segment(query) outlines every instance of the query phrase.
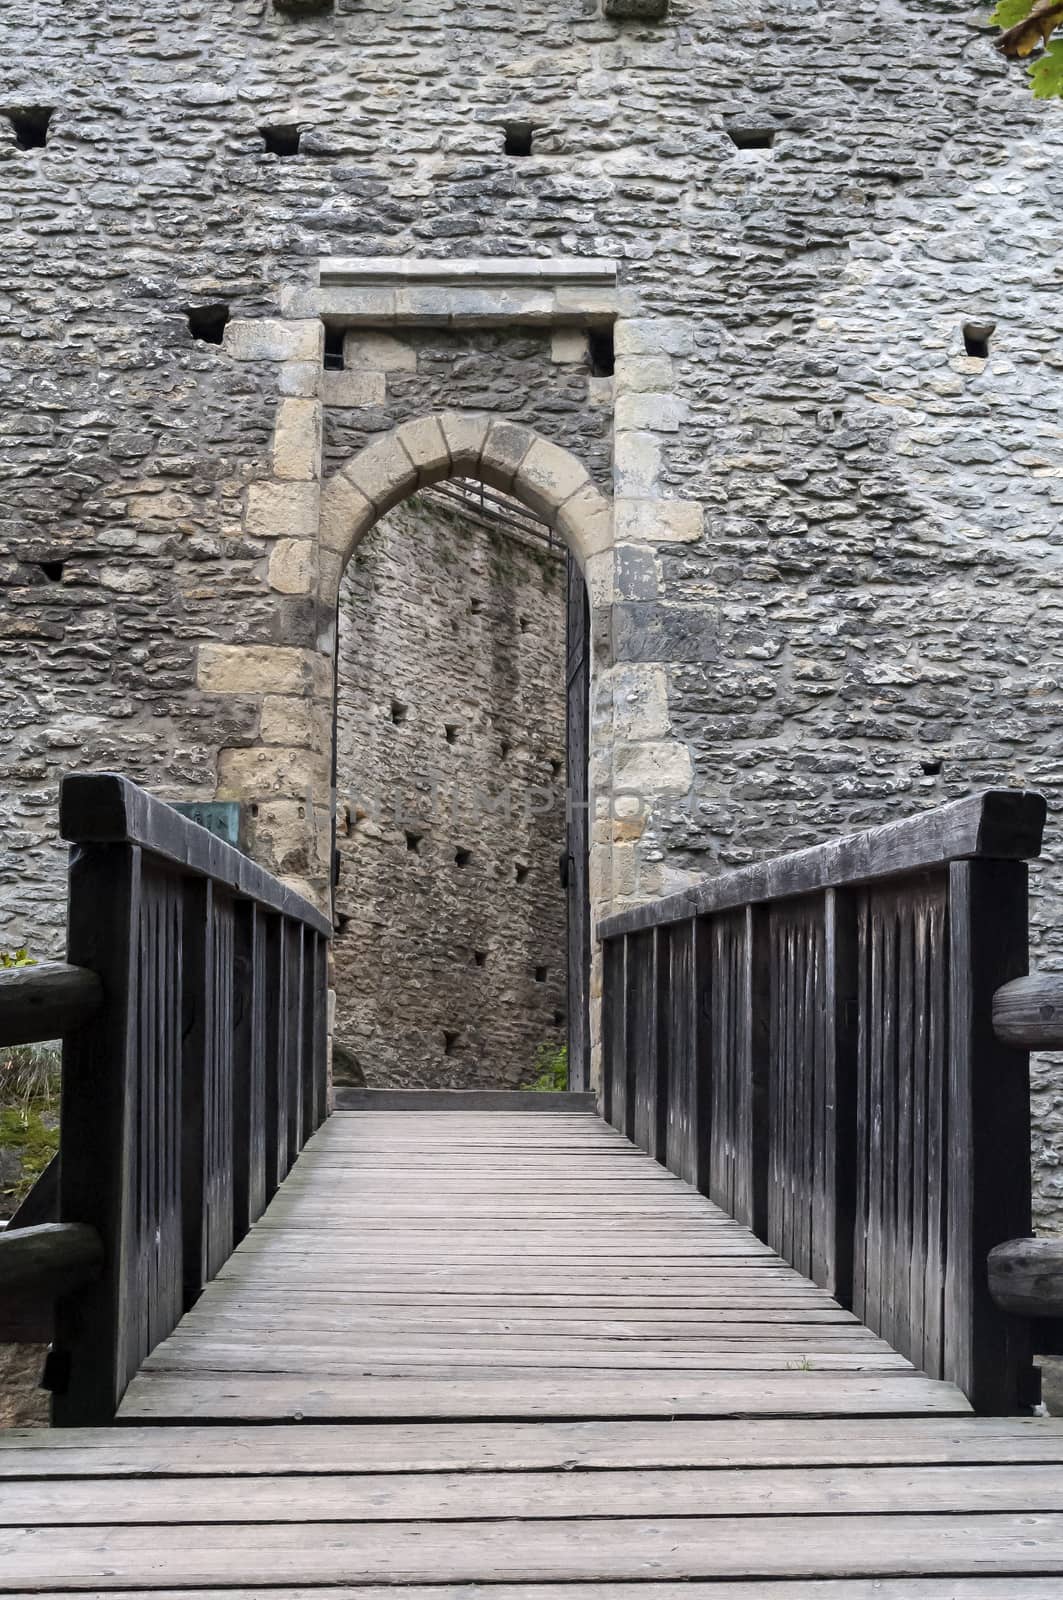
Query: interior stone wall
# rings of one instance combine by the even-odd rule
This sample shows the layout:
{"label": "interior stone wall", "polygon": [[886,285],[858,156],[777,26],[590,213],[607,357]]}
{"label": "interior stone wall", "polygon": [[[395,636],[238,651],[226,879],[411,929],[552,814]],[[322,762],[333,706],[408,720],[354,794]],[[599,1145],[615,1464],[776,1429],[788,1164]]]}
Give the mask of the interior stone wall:
{"label": "interior stone wall", "polygon": [[[621,891],[642,892],[993,784],[1041,786],[1050,799],[1049,862],[1035,870],[1038,960],[1063,965],[1063,905],[1053,881],[1063,799],[1059,515],[1063,462],[1058,180],[1063,110],[1032,100],[1022,75],[995,55],[983,16],[958,0],[885,0],[866,8],[792,0],[676,0],[660,24],[621,24],[581,0],[422,5],[413,0],[337,0],[331,12],[297,18],[251,0],[7,0],[0,80],[0,586],[0,787],[6,826],[0,848],[0,942],[58,948],[63,912],[54,791],[63,768],[116,767],[168,797],[209,797],[233,774],[260,785],[248,843],[265,861],[300,872],[299,850],[270,844],[309,805],[307,768],[258,751],[292,719],[288,706],[265,706],[264,656],[242,654],[222,693],[200,667],[204,650],[293,652],[281,700],[304,694],[319,618],[300,574],[268,589],[274,535],[246,515],[249,491],[271,471],[278,361],[270,346],[193,340],[185,308],[223,303],[243,325],[277,316],[286,291],[312,285],[320,256],[616,256],[631,310],[616,345],[614,490],[653,514],[628,516],[608,634],[623,779],[656,796],[644,829],[612,852]],[[1063,1089],[1047,1067],[1036,1078],[1036,1151],[1043,1219],[1063,1223]],[[29,105],[55,108],[45,148],[22,149],[4,113]],[[296,155],[268,154],[261,129],[281,124],[301,130]],[[533,124],[532,154],[506,155],[504,124]],[[965,353],[963,326],[994,324],[987,359]],[[682,741],[688,758],[661,773],[661,736]],[[668,519],[669,496],[700,509],[698,518]]]}
{"label": "interior stone wall", "polygon": [[532,1078],[539,1047],[564,1044],[566,1009],[566,910],[557,865],[565,843],[565,552],[449,511],[429,492],[392,511],[372,529],[348,568],[340,595],[337,710],[338,878],[335,960],[337,1072],[379,1087],[516,1087]]}

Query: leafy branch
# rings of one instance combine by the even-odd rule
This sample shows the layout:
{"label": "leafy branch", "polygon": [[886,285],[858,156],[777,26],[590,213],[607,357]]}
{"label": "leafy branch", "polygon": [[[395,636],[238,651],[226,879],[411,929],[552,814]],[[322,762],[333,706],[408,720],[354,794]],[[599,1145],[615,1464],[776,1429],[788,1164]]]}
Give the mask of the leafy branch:
{"label": "leafy branch", "polygon": [[1052,35],[1063,21],[1063,0],[999,0],[988,21],[1003,30],[997,41],[998,48],[1010,59],[1025,60],[1038,50],[1042,52],[1030,66],[1029,76],[1033,95],[1037,98],[1063,98],[1063,39],[1053,39]]}

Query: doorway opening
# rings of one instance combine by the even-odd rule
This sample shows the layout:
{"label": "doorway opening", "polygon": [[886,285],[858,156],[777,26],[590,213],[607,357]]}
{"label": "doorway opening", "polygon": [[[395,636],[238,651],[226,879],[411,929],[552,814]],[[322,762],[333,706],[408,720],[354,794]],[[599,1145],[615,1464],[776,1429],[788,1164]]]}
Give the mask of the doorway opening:
{"label": "doorway opening", "polygon": [[590,927],[587,888],[587,741],[589,682],[587,599],[583,576],[558,535],[520,500],[470,479],[452,478],[422,489],[379,519],[355,551],[341,583],[338,608],[335,754],[337,813],[334,1072],[336,1082],[376,1088],[584,1088],[587,1080]]}

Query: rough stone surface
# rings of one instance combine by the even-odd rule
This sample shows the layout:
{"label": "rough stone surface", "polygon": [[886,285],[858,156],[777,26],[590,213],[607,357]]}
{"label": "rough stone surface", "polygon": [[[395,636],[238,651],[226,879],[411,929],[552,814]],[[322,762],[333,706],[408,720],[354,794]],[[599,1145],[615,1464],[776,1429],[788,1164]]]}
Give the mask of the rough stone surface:
{"label": "rough stone surface", "polygon": [[[702,506],[701,537],[657,546],[659,599],[630,598],[595,634],[615,639],[623,661],[666,671],[669,725],[692,751],[693,787],[653,808],[641,840],[618,845],[615,888],[633,880],[636,852],[674,872],[712,871],[994,784],[1033,784],[1049,794],[1051,851],[1060,853],[1063,717],[1059,506],[1063,497],[1059,172],[1063,109],[1031,100],[1023,76],[995,55],[981,13],[955,0],[919,0],[862,11],[801,1],[675,0],[664,22],[615,21],[577,0],[423,8],[389,0],[346,0],[295,20],[264,0],[6,0],[0,103],[55,106],[46,148],[22,151],[0,115],[0,287],[6,315],[0,350],[0,586],[0,775],[4,814],[0,942],[61,947],[63,852],[55,838],[55,789],[62,769],[115,767],[171,798],[214,794],[220,755],[259,740],[260,696],[197,687],[196,655],[202,645],[314,647],[322,624],[309,597],[268,588],[269,542],[313,533],[278,513],[242,524],[248,486],[267,491],[277,398],[312,398],[322,330],[280,316],[284,291],[312,289],[319,256],[613,255],[635,313],[617,328],[617,393],[674,394],[687,408],[676,432],[620,434],[621,488]],[[330,448],[337,457],[422,408],[485,407],[528,422],[608,476],[609,422],[593,377],[550,361],[552,334],[420,329],[414,365],[381,361],[385,402],[329,415]],[[1063,1088],[1043,1067],[1034,1097],[1041,1215],[1063,1225]],[[1048,864],[1035,869],[1037,960],[1063,966],[1063,903]],[[295,855],[296,798],[260,803],[255,848]],[[190,337],[187,306],[227,303],[233,328],[221,347]],[[297,157],[267,156],[259,128],[294,120],[303,132]],[[962,325],[995,321],[987,362],[965,356]],[[533,156],[506,158],[503,125],[534,122]],[[771,150],[736,150],[729,126],[773,128]]]}
{"label": "rough stone surface", "polygon": [[338,704],[338,845],[341,863],[335,944],[337,1032],[349,1070],[376,1086],[511,1087],[529,1080],[540,1045],[564,1043],[566,995],[565,900],[556,869],[565,839],[565,567],[559,555],[439,509],[429,493],[392,512],[369,533],[347,571],[340,597]]}

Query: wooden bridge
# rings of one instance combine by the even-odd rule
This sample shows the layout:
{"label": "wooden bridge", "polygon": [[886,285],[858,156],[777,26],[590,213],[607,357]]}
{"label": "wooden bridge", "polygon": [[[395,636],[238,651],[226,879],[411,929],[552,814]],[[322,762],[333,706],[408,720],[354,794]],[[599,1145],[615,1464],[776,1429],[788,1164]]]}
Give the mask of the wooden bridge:
{"label": "wooden bridge", "polygon": [[69,966],[33,969],[0,986],[0,1038],[65,1035],[62,1170],[0,1242],[1,1330],[51,1335],[55,1428],[0,1435],[0,1594],[306,1599],[325,1588],[340,1600],[472,1600],[603,1600],[637,1586],[647,1600],[1053,1600],[1063,1596],[1063,1423],[1035,1415],[1032,1353],[1058,1342],[1060,1247],[1030,1234],[1026,1042],[1053,1042],[1059,982],[1026,978],[1026,859],[1038,851],[1043,808],[1035,795],[989,795],[727,877],[604,924],[604,1121],[586,1098],[359,1095],[324,1117],[325,923],[250,864],[118,779],[74,779],[64,790],[62,829],[73,841]]}

